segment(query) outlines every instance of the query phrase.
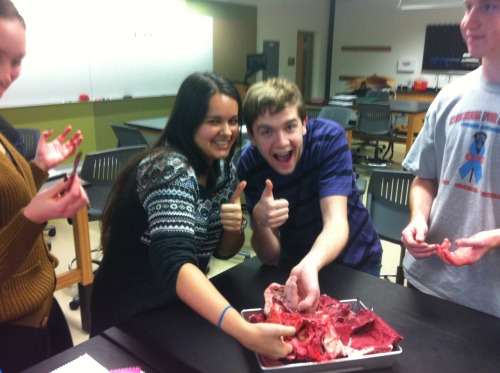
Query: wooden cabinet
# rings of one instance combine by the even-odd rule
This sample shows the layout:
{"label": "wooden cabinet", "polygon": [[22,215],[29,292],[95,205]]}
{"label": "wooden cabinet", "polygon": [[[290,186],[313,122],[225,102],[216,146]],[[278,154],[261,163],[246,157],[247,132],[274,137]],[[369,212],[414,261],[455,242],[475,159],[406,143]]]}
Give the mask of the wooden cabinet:
{"label": "wooden cabinet", "polygon": [[406,92],[398,91],[396,94],[396,99],[401,100],[414,100],[426,102],[432,102],[436,96],[438,92]]}

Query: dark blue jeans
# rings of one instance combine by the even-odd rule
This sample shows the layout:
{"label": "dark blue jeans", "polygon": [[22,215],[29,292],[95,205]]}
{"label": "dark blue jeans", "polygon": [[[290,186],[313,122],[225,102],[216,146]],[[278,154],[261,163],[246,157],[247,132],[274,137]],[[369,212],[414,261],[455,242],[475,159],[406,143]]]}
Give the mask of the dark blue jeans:
{"label": "dark blue jeans", "polygon": [[373,265],[363,269],[363,272],[370,274],[374,276],[379,277],[380,276],[381,268],[382,266],[378,264],[377,265]]}
{"label": "dark blue jeans", "polygon": [[3,373],[16,373],[28,368],[48,358],[73,346],[71,335],[64,315],[57,301],[54,298],[48,323],[46,328],[37,328],[22,326],[6,323],[0,324],[0,368]]}

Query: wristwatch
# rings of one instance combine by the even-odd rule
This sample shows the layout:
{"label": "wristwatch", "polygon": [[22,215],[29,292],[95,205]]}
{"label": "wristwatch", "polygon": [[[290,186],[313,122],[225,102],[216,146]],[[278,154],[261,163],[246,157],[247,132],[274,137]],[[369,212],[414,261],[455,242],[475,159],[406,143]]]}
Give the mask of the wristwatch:
{"label": "wristwatch", "polygon": [[240,231],[238,232],[243,233],[245,228],[246,228],[247,224],[247,219],[244,217],[242,217],[241,225],[240,227]]}

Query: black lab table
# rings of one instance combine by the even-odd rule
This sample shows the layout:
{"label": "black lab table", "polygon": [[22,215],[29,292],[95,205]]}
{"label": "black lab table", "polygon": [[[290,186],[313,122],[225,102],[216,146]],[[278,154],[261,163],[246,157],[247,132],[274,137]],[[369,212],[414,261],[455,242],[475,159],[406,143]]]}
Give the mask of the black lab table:
{"label": "black lab table", "polygon": [[[376,371],[384,372],[496,372],[500,366],[500,319],[456,304],[423,294],[417,291],[333,263],[320,272],[321,291],[338,299],[359,298],[405,338],[401,345],[403,351],[392,368]],[[243,348],[239,343],[210,324],[180,302],[172,304],[134,317],[121,325],[107,330],[99,337],[109,342],[111,346],[127,353],[131,359],[148,363],[150,371],[171,372],[260,372],[255,353]],[[261,266],[257,258],[252,258],[213,278],[213,283],[237,310],[263,307],[263,291],[272,282],[285,283],[290,269]],[[49,360],[54,368],[62,364],[72,354],[71,350]],[[116,352],[103,350],[90,353],[97,359]],[[94,347],[93,338],[88,341],[88,349]]]}

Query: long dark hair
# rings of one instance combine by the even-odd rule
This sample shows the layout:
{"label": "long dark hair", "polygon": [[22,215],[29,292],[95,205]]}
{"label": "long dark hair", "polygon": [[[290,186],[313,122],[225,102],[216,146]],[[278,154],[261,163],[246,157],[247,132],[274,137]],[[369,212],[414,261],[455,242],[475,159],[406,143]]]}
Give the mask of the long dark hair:
{"label": "long dark hair", "polygon": [[[235,99],[238,104],[238,119],[241,127],[242,121],[242,106],[239,94],[233,85],[225,78],[212,72],[190,74],[180,86],[173,108],[166,126],[160,137],[153,147],[131,159],[120,172],[114,183],[107,202],[101,217],[101,246],[104,250],[108,242],[113,213],[129,177],[136,169],[138,165],[144,158],[166,152],[176,151],[185,155],[189,164],[194,170],[197,176],[206,175],[207,179],[206,190],[210,193],[215,186],[217,176],[220,172],[220,162],[215,161],[211,162],[197,145],[194,140],[195,132],[202,123],[207,114],[211,97],[216,93],[220,93]],[[236,141],[231,149],[228,157],[224,161],[228,166],[235,151]]]}
{"label": "long dark hair", "polygon": [[[238,103],[238,117],[241,126],[242,110],[240,97],[234,86],[224,78],[214,73],[196,73],[191,75],[182,83],[180,88],[166,127],[155,146],[161,146],[170,145],[186,155],[190,163],[197,175],[209,175],[212,164],[195,142],[194,137],[196,131],[203,121],[208,111],[210,98],[216,93],[220,93],[235,99]],[[229,159],[234,154],[234,146],[232,147]]]}

